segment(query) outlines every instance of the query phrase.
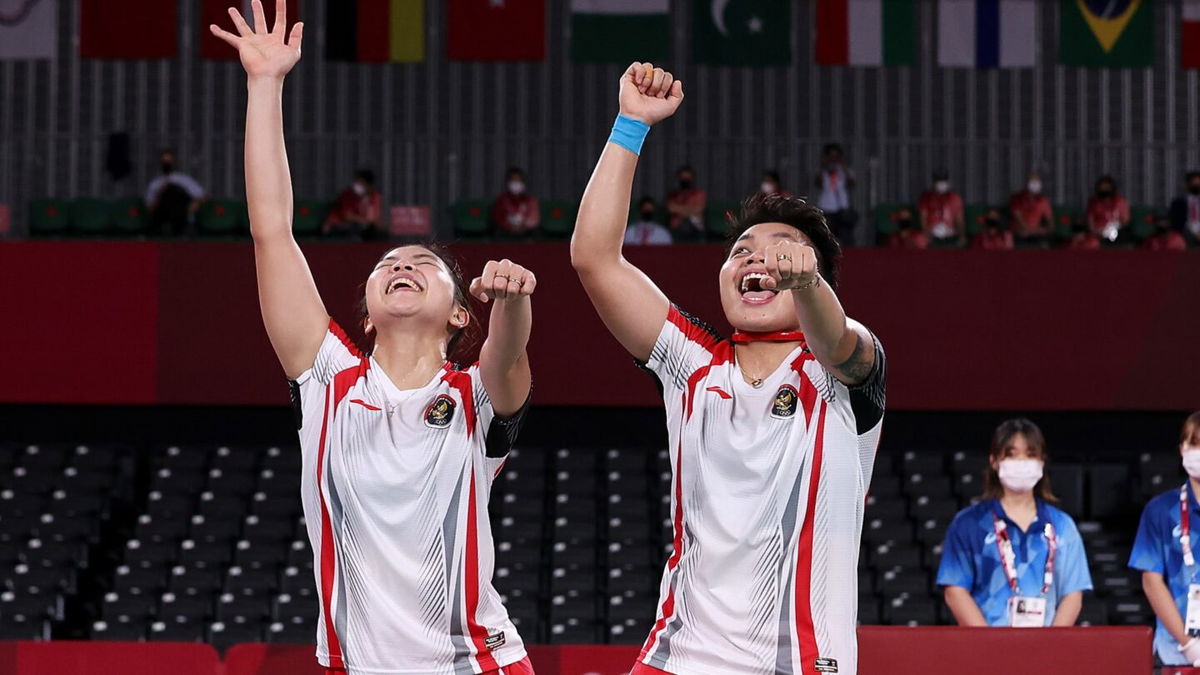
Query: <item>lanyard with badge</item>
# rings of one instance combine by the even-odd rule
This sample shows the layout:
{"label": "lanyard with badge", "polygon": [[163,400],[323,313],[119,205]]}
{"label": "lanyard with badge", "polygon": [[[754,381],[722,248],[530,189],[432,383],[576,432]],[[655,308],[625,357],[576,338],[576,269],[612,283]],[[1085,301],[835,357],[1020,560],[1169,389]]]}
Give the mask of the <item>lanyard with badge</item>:
{"label": "lanyard with badge", "polygon": [[1185,628],[1190,636],[1200,635],[1200,584],[1194,582],[1195,570],[1195,560],[1191,545],[1190,529],[1189,500],[1186,482],[1180,489],[1180,541],[1184,564],[1189,582],[1187,599]]}
{"label": "lanyard with badge", "polygon": [[1007,609],[1011,627],[1044,627],[1046,608],[1046,594],[1053,584],[1057,541],[1053,525],[1047,521],[1043,530],[1048,546],[1047,558],[1043,576],[1043,584],[1039,596],[1021,596],[1016,566],[1016,554],[1009,535],[1006,522],[993,514],[994,529],[1002,567],[1013,594],[1008,601]]}

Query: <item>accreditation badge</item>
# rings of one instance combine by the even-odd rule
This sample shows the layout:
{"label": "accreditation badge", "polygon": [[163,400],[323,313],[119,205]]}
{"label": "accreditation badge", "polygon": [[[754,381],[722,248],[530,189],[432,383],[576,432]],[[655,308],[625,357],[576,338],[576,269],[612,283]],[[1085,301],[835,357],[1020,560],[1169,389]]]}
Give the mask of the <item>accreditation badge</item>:
{"label": "accreditation badge", "polygon": [[1011,597],[1008,601],[1008,612],[1011,627],[1024,628],[1044,627],[1045,623],[1046,599],[1042,597],[1019,597]]}

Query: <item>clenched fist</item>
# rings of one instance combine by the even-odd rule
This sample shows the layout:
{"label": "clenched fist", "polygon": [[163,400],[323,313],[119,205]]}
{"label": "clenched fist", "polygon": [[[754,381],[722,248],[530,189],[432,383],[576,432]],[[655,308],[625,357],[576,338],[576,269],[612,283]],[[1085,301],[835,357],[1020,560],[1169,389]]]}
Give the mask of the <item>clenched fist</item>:
{"label": "clenched fist", "polygon": [[769,278],[762,281],[763,288],[779,291],[795,289],[807,289],[819,284],[819,268],[815,250],[809,245],[795,241],[779,241],[766,247],[764,254],[764,262]]}
{"label": "clenched fist", "polygon": [[470,294],[485,303],[492,299],[507,299],[532,295],[536,285],[536,278],[533,272],[507,259],[499,261],[490,261],[486,263],[481,276],[475,278],[470,284]]}
{"label": "clenched fist", "polygon": [[634,62],[622,75],[619,94],[620,114],[652,125],[674,114],[684,97],[682,85],[671,73],[650,63],[642,63]]}

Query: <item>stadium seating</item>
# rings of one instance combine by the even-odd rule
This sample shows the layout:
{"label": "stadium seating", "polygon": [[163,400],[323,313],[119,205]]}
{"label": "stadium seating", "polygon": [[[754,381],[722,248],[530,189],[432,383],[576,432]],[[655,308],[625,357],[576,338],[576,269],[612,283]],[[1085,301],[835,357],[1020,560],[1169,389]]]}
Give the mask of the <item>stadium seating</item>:
{"label": "stadium seating", "polygon": [[[317,614],[311,553],[299,501],[299,451],[290,447],[180,446],[129,449],[118,445],[10,444],[0,446],[0,639],[91,637],[96,639],[206,641],[222,649],[237,642],[311,642]],[[666,450],[615,448],[603,451],[524,448],[515,450],[493,488],[491,512],[496,550],[495,582],[516,625],[529,642],[639,644],[654,621],[660,575],[672,543],[670,502],[671,458]],[[860,622],[924,626],[953,622],[934,583],[945,530],[957,511],[978,496],[985,457],[978,451],[882,452],[877,462],[865,511],[858,597]],[[1051,480],[1066,509],[1077,517],[1097,590],[1085,600],[1081,621],[1091,624],[1142,625],[1154,620],[1135,575],[1126,566],[1135,516],[1146,499],[1183,479],[1174,458],[1143,454],[1126,461],[1052,464]]]}

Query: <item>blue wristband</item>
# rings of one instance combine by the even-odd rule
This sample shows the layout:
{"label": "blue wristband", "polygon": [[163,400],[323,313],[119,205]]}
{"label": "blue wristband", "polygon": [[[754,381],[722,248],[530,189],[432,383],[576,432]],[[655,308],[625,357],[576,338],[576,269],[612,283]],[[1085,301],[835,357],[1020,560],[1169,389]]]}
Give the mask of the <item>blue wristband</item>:
{"label": "blue wristband", "polygon": [[629,150],[636,155],[640,155],[641,148],[650,129],[649,124],[618,114],[613,126],[609,141]]}

